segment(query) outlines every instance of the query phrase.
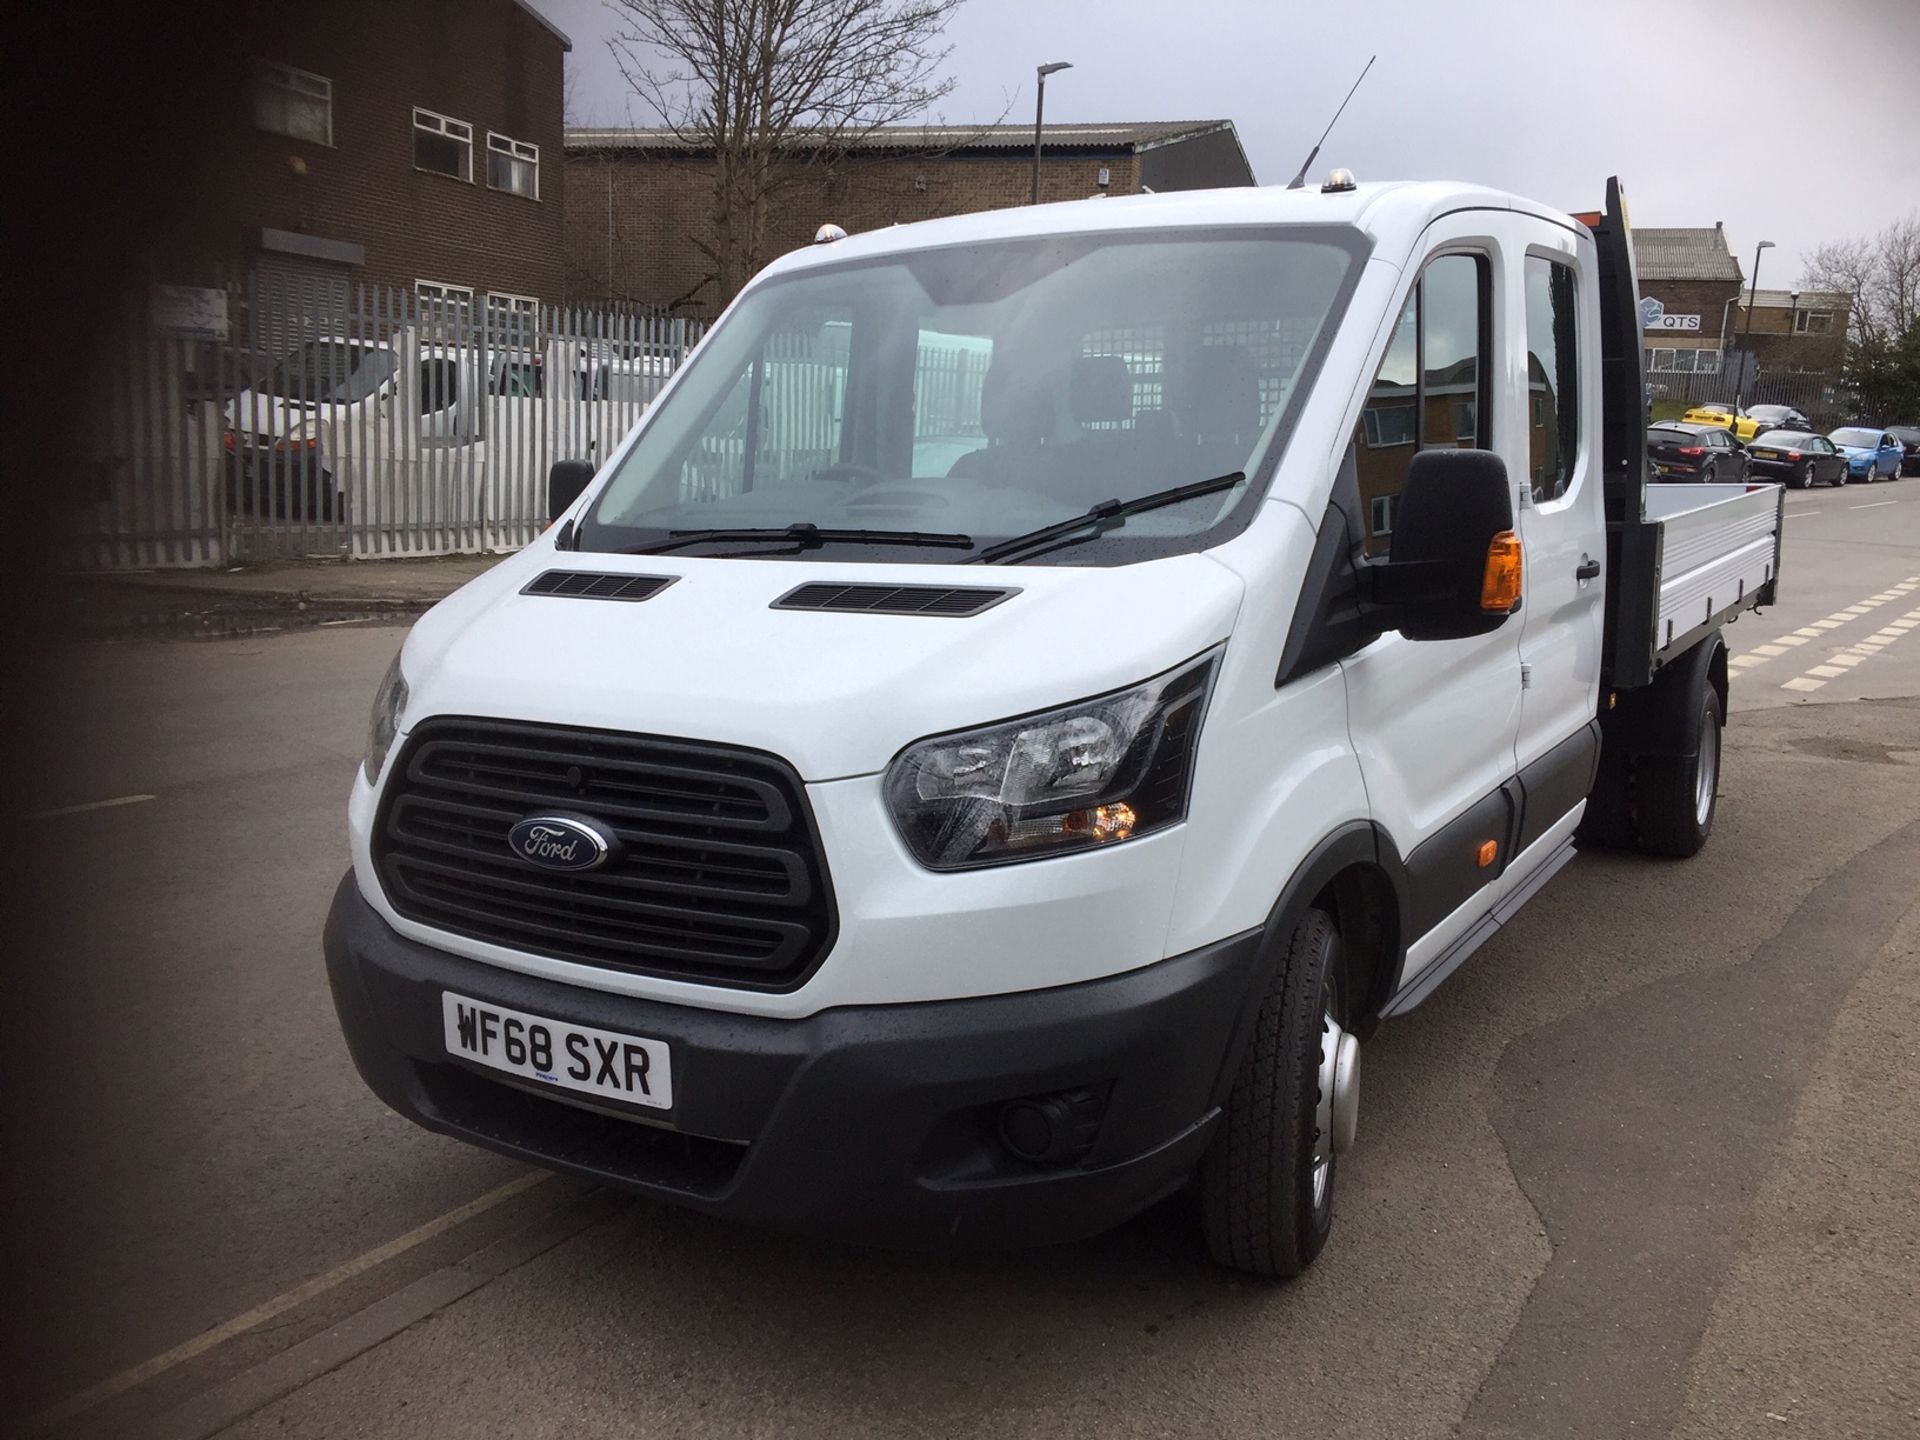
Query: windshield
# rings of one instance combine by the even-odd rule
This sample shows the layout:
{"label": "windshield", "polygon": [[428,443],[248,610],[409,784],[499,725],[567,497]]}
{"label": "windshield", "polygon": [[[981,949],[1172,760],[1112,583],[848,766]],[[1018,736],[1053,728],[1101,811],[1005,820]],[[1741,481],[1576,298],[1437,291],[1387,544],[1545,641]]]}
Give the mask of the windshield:
{"label": "windshield", "polygon": [[1881,433],[1859,428],[1846,428],[1831,432],[1829,438],[1837,444],[1851,447],[1872,449],[1879,447]]}
{"label": "windshield", "polygon": [[[1365,241],[1351,228],[1298,227],[1252,231],[1067,235],[902,253],[804,271],[753,290],[711,335],[608,482],[578,533],[578,549],[642,548],[676,530],[790,527],[960,533],[974,538],[976,552],[876,549],[863,558],[962,561],[991,543],[1082,513],[1092,505],[1244,470],[1254,483],[1145,513],[1027,562],[1114,564],[1201,547],[1268,479],[1356,278]],[[844,558],[858,540],[808,547],[806,557]]]}
{"label": "windshield", "polygon": [[260,388],[265,393],[292,400],[320,402],[347,403],[366,398],[394,373],[397,363],[390,349],[341,341],[309,341],[283,358]]}

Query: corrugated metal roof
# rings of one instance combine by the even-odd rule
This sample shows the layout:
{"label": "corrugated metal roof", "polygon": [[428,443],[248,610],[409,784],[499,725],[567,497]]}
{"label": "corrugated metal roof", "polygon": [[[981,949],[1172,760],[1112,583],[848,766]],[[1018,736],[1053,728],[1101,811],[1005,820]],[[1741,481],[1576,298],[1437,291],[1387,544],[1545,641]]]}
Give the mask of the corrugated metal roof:
{"label": "corrugated metal roof", "polygon": [[[1046,124],[1042,136],[1043,146],[1052,150],[1137,151],[1234,128],[1230,120]],[[901,125],[881,127],[859,140],[856,149],[950,152],[958,150],[1026,151],[1033,145],[1032,125],[995,124],[971,126],[939,125]],[[564,134],[567,149],[622,149],[684,151],[705,148],[685,141],[664,127],[570,129]]]}
{"label": "corrugated metal roof", "polygon": [[1632,236],[1637,274],[1641,280],[1742,280],[1743,274],[1738,260],[1728,249],[1724,232],[1720,227],[1704,228],[1669,228],[1633,229]]}
{"label": "corrugated metal roof", "polygon": [[1754,293],[1753,302],[1755,308],[1791,309],[1797,304],[1798,309],[1838,309],[1851,307],[1853,296],[1844,292],[1797,291],[1797,302],[1794,297],[1796,292],[1761,288]]}

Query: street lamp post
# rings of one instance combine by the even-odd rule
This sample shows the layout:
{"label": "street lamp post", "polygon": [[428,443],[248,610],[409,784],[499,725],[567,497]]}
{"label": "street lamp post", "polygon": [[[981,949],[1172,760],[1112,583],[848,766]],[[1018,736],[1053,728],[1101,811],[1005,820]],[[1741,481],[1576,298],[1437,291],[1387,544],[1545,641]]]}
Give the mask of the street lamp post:
{"label": "street lamp post", "polygon": [[1045,80],[1048,75],[1071,67],[1071,62],[1054,62],[1037,66],[1037,86],[1030,203],[1038,204],[1040,196],[1040,174]]}
{"label": "street lamp post", "polygon": [[1757,366],[1753,364],[1750,341],[1755,299],[1757,295],[1757,280],[1761,253],[1768,248],[1774,248],[1774,241],[1760,241],[1756,248],[1753,272],[1750,283],[1749,299],[1742,339],[1744,361],[1741,371],[1741,383],[1736,387],[1735,408],[1737,413],[1744,403],[1749,368],[1757,370]]}

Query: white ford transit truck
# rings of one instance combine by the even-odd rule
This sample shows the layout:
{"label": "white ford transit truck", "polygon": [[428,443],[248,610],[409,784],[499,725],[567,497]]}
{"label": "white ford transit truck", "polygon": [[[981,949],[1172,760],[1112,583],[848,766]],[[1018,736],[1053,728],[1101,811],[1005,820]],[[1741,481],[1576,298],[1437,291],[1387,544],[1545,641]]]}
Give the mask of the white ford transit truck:
{"label": "white ford transit truck", "polygon": [[1362,1044],[1381,1020],[1410,1011],[1589,842],[1690,855],[1713,826],[1728,687],[1721,626],[1776,591],[1782,514],[1778,486],[1647,483],[1637,286],[1620,187],[1583,218],[1464,183],[1366,184],[1337,171],[1327,184],[1074,202],[920,223],[807,247],[754,278],[599,471],[556,465],[551,528],[418,621],[376,696],[370,747],[349,803],[353,855],[324,938],[332,992],[355,1062],[378,1097],[424,1126],[519,1158],[729,1217],[874,1243],[1004,1245],[1097,1233],[1189,1186],[1212,1254],[1261,1276],[1301,1271],[1328,1236],[1339,1156],[1355,1141]]}

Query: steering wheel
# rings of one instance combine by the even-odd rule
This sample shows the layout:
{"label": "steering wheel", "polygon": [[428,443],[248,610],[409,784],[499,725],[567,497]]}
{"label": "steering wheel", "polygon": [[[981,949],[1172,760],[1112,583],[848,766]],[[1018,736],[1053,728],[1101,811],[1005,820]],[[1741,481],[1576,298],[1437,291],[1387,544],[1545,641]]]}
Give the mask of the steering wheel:
{"label": "steering wheel", "polygon": [[872,467],[854,463],[841,462],[823,466],[813,471],[809,478],[816,480],[854,482],[863,481],[870,485],[883,482],[889,478],[886,474]]}

